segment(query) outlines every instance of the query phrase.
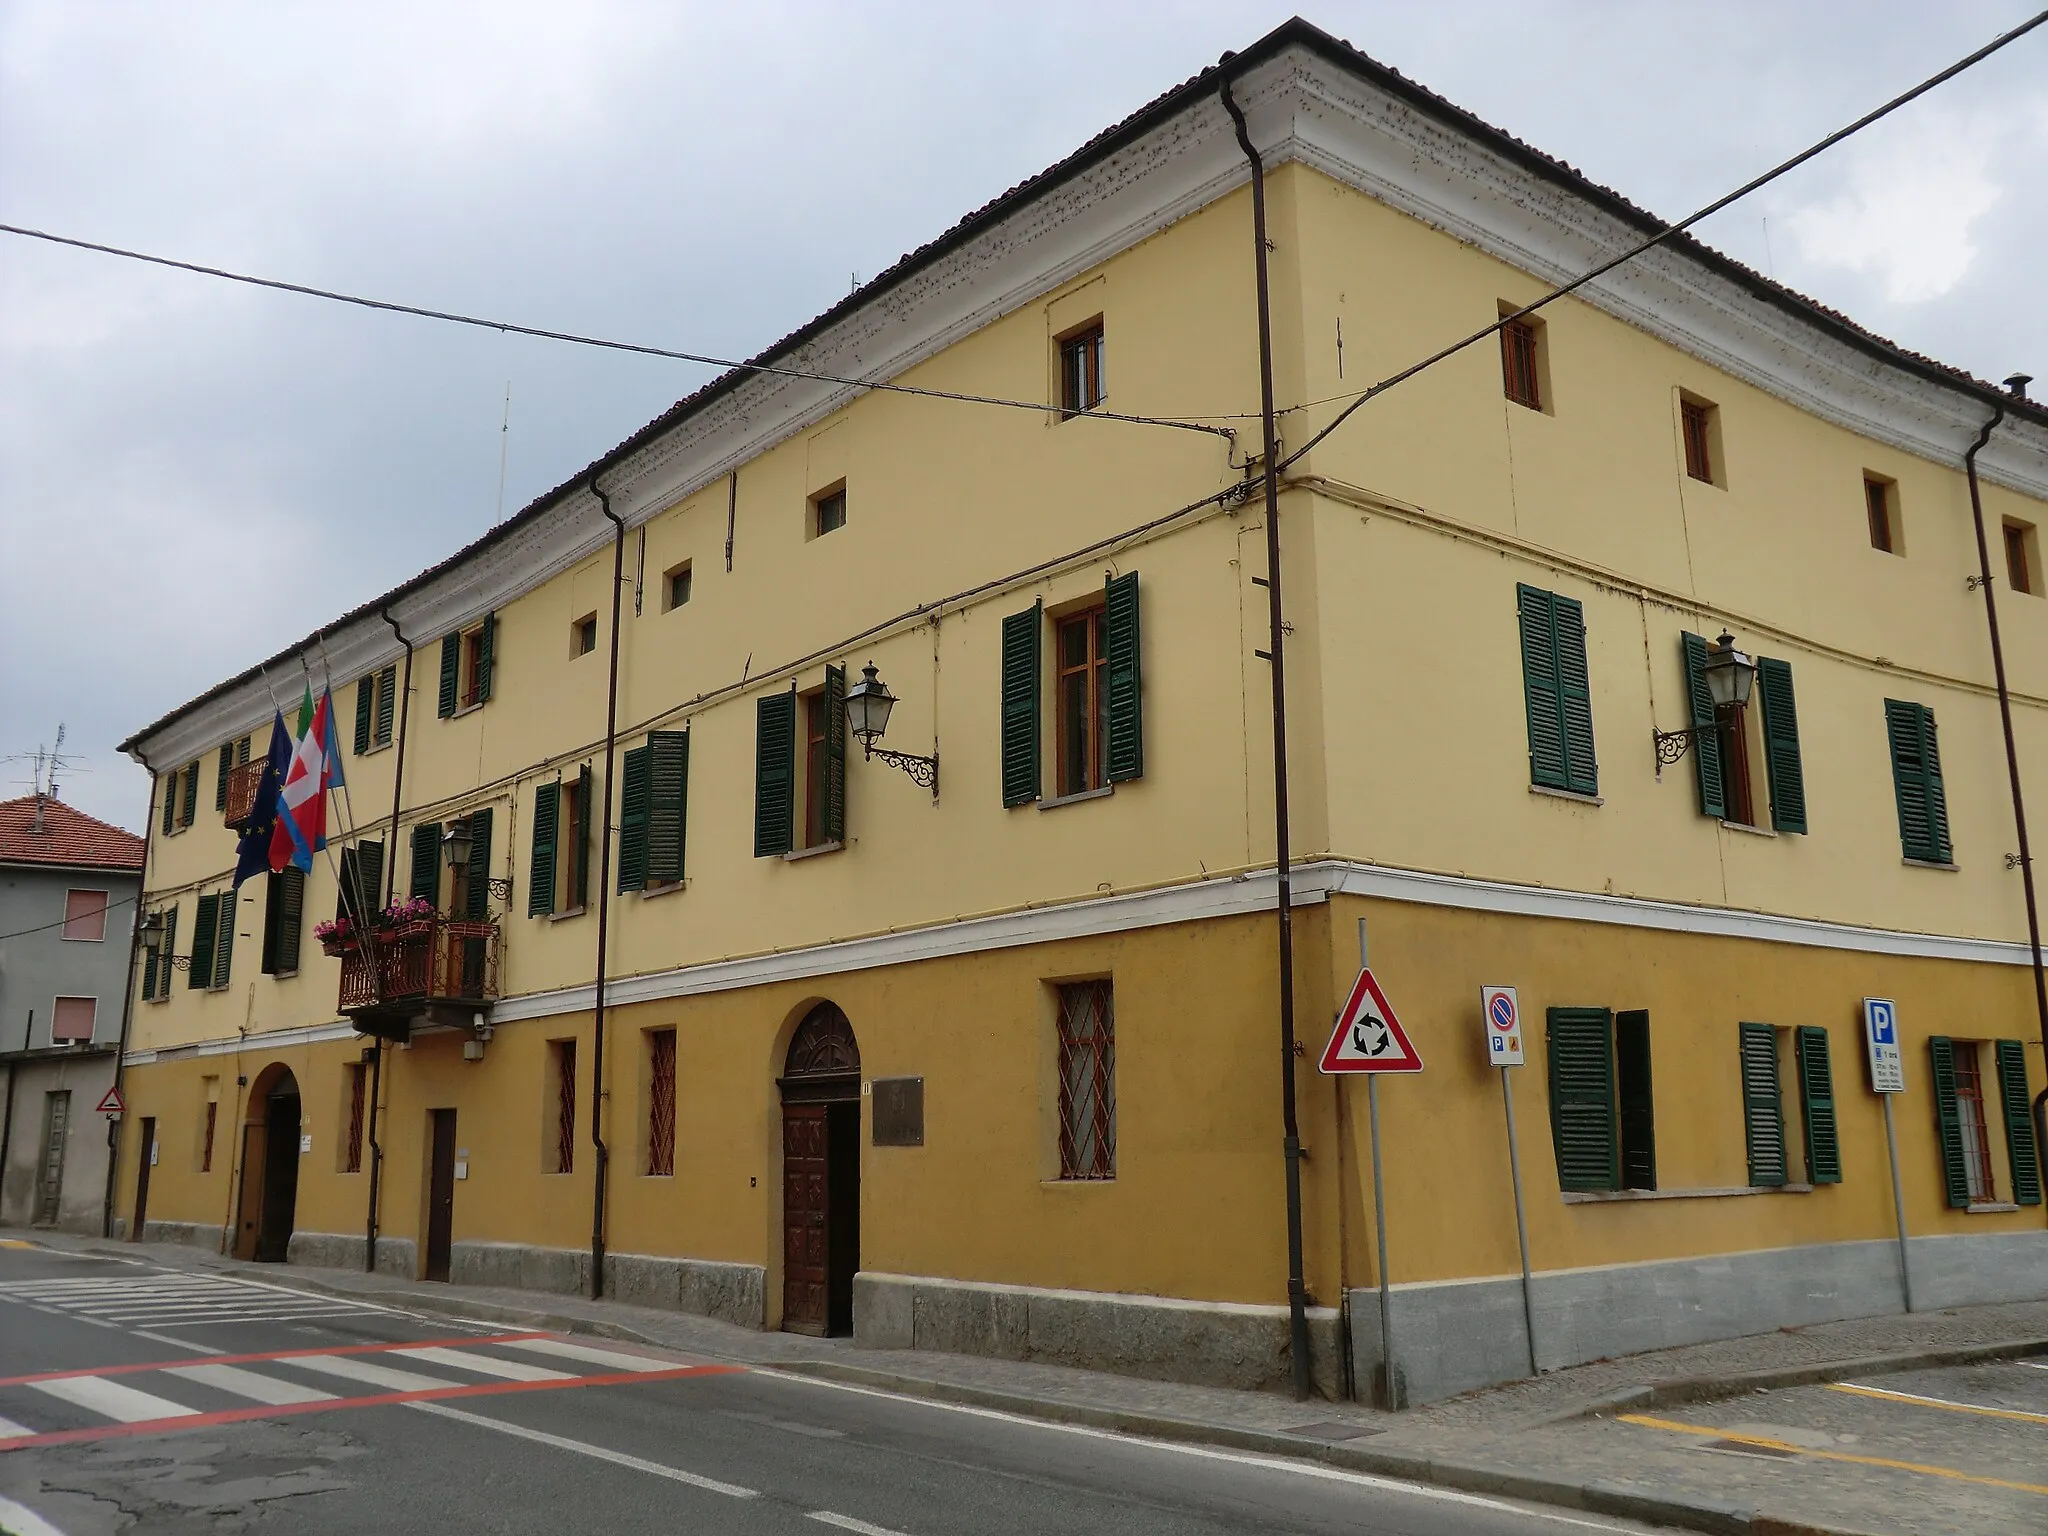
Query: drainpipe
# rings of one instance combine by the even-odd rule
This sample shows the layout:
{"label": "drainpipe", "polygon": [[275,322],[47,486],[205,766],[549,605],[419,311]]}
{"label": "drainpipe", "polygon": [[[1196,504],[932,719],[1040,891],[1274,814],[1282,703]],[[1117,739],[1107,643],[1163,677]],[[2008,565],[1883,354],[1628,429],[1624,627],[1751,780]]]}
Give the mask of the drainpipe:
{"label": "drainpipe", "polygon": [[[387,901],[395,888],[399,842],[398,833],[402,802],[402,779],[407,743],[414,648],[386,607],[379,613],[404,648],[405,656],[399,699],[399,718],[394,760],[394,781],[390,831],[387,838],[388,872],[384,885]],[[375,1037],[368,1115],[367,1136],[371,1153],[366,1208],[366,1274],[376,1272],[380,1217],[382,1148],[378,1129],[381,1104],[381,1065],[384,1052],[384,1038]]]}
{"label": "drainpipe", "polygon": [[[2018,844],[2018,856],[2026,907],[2037,1015],[2037,1043],[2048,1043],[2048,981],[2044,981],[2041,938],[2026,819],[1993,582],[1991,563],[1976,466],[1976,457],[2005,416],[2005,405],[2000,402],[1964,457],[1980,563],[1979,584],[1984,596]],[[2048,1168],[2048,1145],[2043,1142],[2048,1130],[2048,1086],[2033,1101],[2037,1158]],[[2016,373],[2004,381],[2014,397],[2024,399],[2029,376]]]}
{"label": "drainpipe", "polygon": [[1295,1399],[1305,1402],[1312,1392],[1306,1312],[1300,1174],[1301,1148],[1296,1107],[1293,958],[1288,771],[1283,656],[1284,633],[1278,520],[1277,447],[1271,337],[1267,233],[1262,160],[1251,140],[1226,76],[1219,80],[1220,96],[1251,169],[1262,402],[1262,417],[1273,738],[1281,1075],[1287,1235],[1290,1348]]}
{"label": "drainpipe", "polygon": [[[126,987],[116,1051],[113,1088],[118,1100],[124,1078],[126,1048],[129,1040],[136,990],[136,964],[141,945],[142,874],[138,872],[137,894],[131,918],[131,940],[126,972]],[[109,1116],[107,1130],[108,1160],[103,1201],[102,1238],[110,1240],[117,1181],[121,1123],[125,1116],[125,1110],[122,1116]],[[11,1121],[13,1092],[13,1069],[10,1065],[8,1108]],[[4,1153],[0,1153],[0,1166],[4,1166]]]}
{"label": "drainpipe", "polygon": [[[4,1120],[0,1120],[0,1177],[4,1175],[11,1143],[17,1063],[10,1052],[8,1067]],[[32,1032],[33,1008],[28,1010],[23,1039],[23,1051],[27,1049],[27,1040]],[[32,1192],[30,1224],[33,1220],[34,1197]],[[0,1224],[4,1224],[4,1207],[0,1207]],[[113,1136],[113,1126],[110,1122],[110,1143]],[[110,1144],[110,1159],[114,1149]]]}
{"label": "drainpipe", "polygon": [[593,475],[590,488],[615,530],[608,689],[603,778],[603,814],[598,824],[601,843],[597,923],[596,985],[593,1026],[594,1040],[592,1068],[591,1137],[595,1153],[592,1242],[591,1293],[593,1300],[604,1296],[605,1222],[609,1155],[601,1124],[604,1097],[605,985],[608,960],[608,923],[611,886],[611,822],[620,644],[621,599],[626,526]]}

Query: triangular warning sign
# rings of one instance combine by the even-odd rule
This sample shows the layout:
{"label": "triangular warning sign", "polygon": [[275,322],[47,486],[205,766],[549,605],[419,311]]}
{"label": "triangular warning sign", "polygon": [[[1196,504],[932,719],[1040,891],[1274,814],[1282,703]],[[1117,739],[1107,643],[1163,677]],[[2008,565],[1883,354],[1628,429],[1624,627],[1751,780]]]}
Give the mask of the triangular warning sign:
{"label": "triangular warning sign", "polygon": [[1362,968],[1318,1066],[1323,1074],[1393,1072],[1411,1073],[1423,1070],[1423,1062],[1402,1028],[1392,1008],[1369,968]]}
{"label": "triangular warning sign", "polygon": [[117,1087],[110,1086],[96,1107],[97,1112],[112,1114],[120,1114],[125,1112],[125,1106]]}

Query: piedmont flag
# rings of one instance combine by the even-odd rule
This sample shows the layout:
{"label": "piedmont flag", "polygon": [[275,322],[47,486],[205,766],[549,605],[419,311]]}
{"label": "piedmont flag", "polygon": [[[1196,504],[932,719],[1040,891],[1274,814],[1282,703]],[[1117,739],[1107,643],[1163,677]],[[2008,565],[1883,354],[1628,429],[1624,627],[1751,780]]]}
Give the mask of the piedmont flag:
{"label": "piedmont flag", "polygon": [[272,871],[280,871],[290,864],[310,873],[313,853],[325,849],[327,792],[345,782],[335,742],[331,694],[324,691],[316,706],[308,690],[300,713],[305,725],[286,772],[278,802],[277,823],[270,843],[269,860]]}

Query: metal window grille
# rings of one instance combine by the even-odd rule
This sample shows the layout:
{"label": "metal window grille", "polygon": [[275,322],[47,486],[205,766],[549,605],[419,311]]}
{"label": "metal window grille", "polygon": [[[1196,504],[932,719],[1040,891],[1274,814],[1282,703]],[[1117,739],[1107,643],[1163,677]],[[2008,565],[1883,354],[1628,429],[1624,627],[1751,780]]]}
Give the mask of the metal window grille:
{"label": "metal window grille", "polygon": [[349,1069],[351,1073],[351,1096],[350,1119],[346,1145],[345,1172],[354,1173],[361,1171],[366,1109],[366,1068],[361,1065],[354,1065]]}
{"label": "metal window grille", "polygon": [[1542,409],[1537,364],[1537,339],[1534,325],[1524,319],[1505,324],[1500,331],[1503,359],[1504,388],[1507,399],[1532,409]]}
{"label": "metal window grille", "polygon": [[212,1167],[213,1153],[217,1116],[218,1102],[209,1100],[205,1107],[204,1125],[201,1158],[201,1173],[209,1173]]}
{"label": "metal window grille", "polygon": [[1690,401],[1680,401],[1687,476],[1711,484],[1714,480],[1711,457],[1709,425],[1710,407]]}
{"label": "metal window grille", "polygon": [[1957,1104],[1961,1126],[1964,1163],[1970,1200],[1974,1203],[1989,1202],[1994,1198],[1991,1176],[1991,1162],[1977,1042],[1956,1041],[1953,1048]]}
{"label": "metal window grille", "polygon": [[557,1172],[566,1173],[573,1171],[575,1143],[576,1047],[574,1040],[557,1042],[558,1074],[557,1138]]}
{"label": "metal window grille", "polygon": [[1060,1138],[1060,1178],[1065,1179],[1109,1179],[1115,1177],[1115,1058],[1112,984],[1106,980],[1059,986]]}
{"label": "metal window grille", "polygon": [[676,1033],[671,1029],[650,1034],[650,1109],[648,1171],[649,1175],[670,1176],[674,1173]]}

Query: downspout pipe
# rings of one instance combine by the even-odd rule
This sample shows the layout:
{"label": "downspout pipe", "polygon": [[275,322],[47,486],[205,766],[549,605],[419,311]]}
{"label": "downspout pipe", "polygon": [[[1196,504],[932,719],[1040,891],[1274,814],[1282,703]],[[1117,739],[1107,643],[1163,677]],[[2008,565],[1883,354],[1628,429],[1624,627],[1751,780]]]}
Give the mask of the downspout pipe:
{"label": "downspout pipe", "polygon": [[1294,1397],[1305,1402],[1313,1392],[1307,1323],[1300,1163],[1302,1156],[1297,1113],[1288,762],[1283,653],[1284,634],[1279,528],[1278,463],[1263,162],[1248,133],[1245,117],[1232,95],[1228,75],[1219,77],[1219,97],[1234,126],[1237,140],[1250,165],[1259,339],[1272,710],[1279,992],[1278,997],[1288,1275],[1289,1335]]}
{"label": "downspout pipe", "polygon": [[[1980,566],[1978,583],[1984,599],[2014,815],[2028,929],[2037,1017],[2037,1043],[2048,1043],[2048,980],[2044,980],[2041,936],[2029,838],[1997,609],[1990,553],[1976,464],[1977,456],[2006,416],[2005,405],[1999,402],[1964,457]],[[2048,1085],[2033,1101],[2037,1157],[2048,1169],[2048,1145],[2043,1144],[2043,1123],[2048,1114]],[[2006,381],[2014,397],[2022,398],[2027,377],[2016,374]]]}
{"label": "downspout pipe", "polygon": [[[387,838],[388,872],[384,884],[387,900],[394,894],[397,869],[399,820],[402,806],[402,786],[408,736],[414,645],[405,635],[387,606],[379,613],[404,648],[405,656],[399,695],[399,721],[395,748],[393,794],[390,830]],[[382,1149],[378,1125],[382,1094],[381,1071],[385,1042],[381,1036],[375,1038],[366,1133],[371,1152],[366,1208],[366,1273],[376,1273],[380,1218]]]}
{"label": "downspout pipe", "polygon": [[612,588],[608,689],[603,768],[602,815],[597,824],[601,843],[597,915],[591,1106],[591,1138],[595,1154],[591,1256],[591,1297],[603,1297],[609,1151],[603,1136],[604,1064],[612,844],[612,806],[621,632],[621,605],[626,528],[623,519],[613,512],[610,499],[593,475],[589,488],[599,502],[604,516],[614,524],[614,572]]}
{"label": "downspout pipe", "polygon": [[[136,970],[148,873],[147,851],[144,866],[139,875],[131,927],[131,938],[126,987],[116,1055],[113,1087],[118,1099],[124,1079],[126,1049],[130,1037],[136,988]],[[125,1113],[108,1119],[108,1165],[103,1202],[102,1238],[111,1239],[123,1126],[127,1117]],[[134,755],[155,782],[156,772],[139,747]],[[12,1110],[13,1070],[10,1066],[8,1110],[10,1119]],[[146,808],[145,833],[151,830],[147,811],[153,806]],[[0,1151],[0,1165],[4,1165],[4,1151]],[[129,1233],[131,1238],[140,1238],[141,1233]],[[25,1035],[23,1043],[25,1050],[28,1042]]]}

